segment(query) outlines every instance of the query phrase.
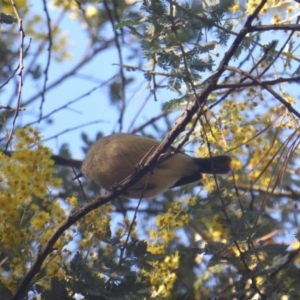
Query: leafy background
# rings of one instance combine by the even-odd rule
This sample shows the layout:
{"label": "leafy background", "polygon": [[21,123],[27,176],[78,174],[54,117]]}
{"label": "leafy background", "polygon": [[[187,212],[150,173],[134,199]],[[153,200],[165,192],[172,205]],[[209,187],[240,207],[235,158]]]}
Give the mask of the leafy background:
{"label": "leafy background", "polygon": [[[0,6],[1,36],[0,40],[1,142],[3,153],[1,157],[0,294],[7,299],[150,299],[298,299],[299,253],[299,163],[298,159],[299,129],[299,88],[299,4],[295,1],[140,1],[48,1],[4,0]],[[190,155],[205,156],[226,152],[233,158],[232,173],[225,177],[204,176],[202,183],[168,191],[154,199],[138,201],[116,197],[118,191],[99,200],[99,195],[106,195],[92,182],[84,179],[80,184],[72,179],[90,145],[102,136],[120,131],[149,136],[162,141],[169,131],[169,139],[163,142],[184,146]]]}

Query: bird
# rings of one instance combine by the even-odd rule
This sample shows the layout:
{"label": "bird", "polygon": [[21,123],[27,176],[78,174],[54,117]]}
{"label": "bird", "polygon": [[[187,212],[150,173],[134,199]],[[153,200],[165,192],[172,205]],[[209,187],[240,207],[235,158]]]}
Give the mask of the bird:
{"label": "bird", "polygon": [[[146,156],[154,153],[160,142],[154,139],[138,135],[123,133],[117,133],[100,139],[91,146],[82,165],[81,172],[76,178],[83,176],[91,179],[101,187],[109,191],[120,182],[135,172],[138,165]],[[136,183],[125,191],[121,196],[132,198],[153,198],[171,188],[177,187],[199,181],[202,177],[202,173],[209,174],[227,174],[231,169],[231,157],[227,155],[221,155],[212,157],[202,158],[192,157],[183,152],[174,152],[174,148],[170,147],[166,153],[170,153],[169,157],[164,159],[155,166],[152,171],[146,174]]]}

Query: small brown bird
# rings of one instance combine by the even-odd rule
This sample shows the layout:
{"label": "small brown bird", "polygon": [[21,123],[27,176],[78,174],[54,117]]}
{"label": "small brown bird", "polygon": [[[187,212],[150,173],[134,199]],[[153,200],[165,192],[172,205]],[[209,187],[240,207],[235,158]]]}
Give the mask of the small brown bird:
{"label": "small brown bird", "polygon": [[[156,140],[136,135],[120,133],[108,136],[101,139],[94,144],[88,152],[81,169],[83,175],[95,181],[101,187],[107,190],[111,189],[115,185],[134,173],[139,162],[148,154],[152,154],[160,143]],[[138,182],[128,189],[124,195],[133,198],[151,198],[156,196],[171,188],[188,184],[200,180],[202,177],[201,173],[214,174],[227,174],[230,170],[231,157],[224,155],[206,158],[194,158],[182,152],[179,152],[172,155],[158,164],[153,170],[142,177]],[[170,152],[174,149],[169,149]]]}

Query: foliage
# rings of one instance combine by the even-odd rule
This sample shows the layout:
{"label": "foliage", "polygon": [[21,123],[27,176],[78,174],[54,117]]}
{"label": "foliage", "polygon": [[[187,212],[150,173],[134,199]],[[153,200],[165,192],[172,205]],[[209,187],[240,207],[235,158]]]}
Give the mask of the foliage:
{"label": "foliage", "polygon": [[[46,1],[40,1],[44,12],[30,9],[31,1],[3,1],[0,7],[0,22],[4,29],[0,41],[0,90],[7,99],[1,106],[1,121],[2,143],[0,187],[0,296],[12,299],[33,299],[40,294],[41,299],[171,299],[298,299],[299,257],[300,236],[299,227],[299,114],[297,100],[299,96],[299,5],[294,1],[261,0],[243,1],[194,1],[148,0],[138,2],[106,0],[100,1],[52,1],[51,8],[60,16],[55,22]],[[72,159],[72,151],[67,143],[62,144],[56,156],[45,145],[40,132],[57,121],[54,116],[80,102],[82,109],[87,106],[83,99],[100,88],[102,105],[105,99],[118,112],[117,122],[112,131],[125,130],[127,115],[132,116],[132,125],[137,117],[130,109],[128,92],[135,83],[139,94],[143,88],[148,92],[146,99],[159,100],[163,94],[162,113],[156,116],[147,115],[148,119],[130,131],[161,139],[169,133],[166,143],[179,145],[201,157],[225,153],[232,157],[232,172],[226,177],[204,175],[201,183],[170,190],[154,199],[136,202],[118,197],[118,190],[99,200],[99,187],[89,180],[73,181],[74,173],[70,166],[79,167],[78,161]],[[116,49],[117,73],[103,83],[90,76],[85,76],[97,85],[70,101],[62,99],[59,107],[47,113],[45,106],[54,99],[49,92],[76,75],[89,63],[97,67],[97,73],[106,73],[101,65],[94,63],[97,56]],[[67,16],[80,25],[88,42],[82,59],[75,58],[69,47],[69,35],[60,28],[60,20]],[[81,133],[83,153],[87,152],[92,143],[105,134],[104,129],[92,138],[86,132]],[[51,72],[51,67],[76,61],[69,71]],[[34,120],[21,118],[25,109],[35,112],[38,106],[39,112]],[[27,97],[23,90],[31,84],[39,91]],[[170,115],[182,111],[175,123]],[[73,129],[68,127],[54,138]],[[33,40],[28,42],[26,35]]]}

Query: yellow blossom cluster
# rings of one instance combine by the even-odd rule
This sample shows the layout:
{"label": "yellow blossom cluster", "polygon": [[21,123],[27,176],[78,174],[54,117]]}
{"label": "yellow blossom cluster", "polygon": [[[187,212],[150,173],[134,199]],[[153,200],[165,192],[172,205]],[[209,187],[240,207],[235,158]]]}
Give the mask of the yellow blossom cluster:
{"label": "yellow blossom cluster", "polygon": [[235,1],[230,8],[230,12],[233,14],[234,14],[240,11],[241,9],[241,3],[239,1]]}
{"label": "yellow blossom cluster", "polygon": [[[294,129],[296,125],[294,120],[288,112],[280,106],[277,106],[272,109],[273,115],[272,119],[265,113],[261,116],[254,117],[252,122],[245,123],[242,113],[245,109],[254,111],[259,104],[255,100],[239,102],[228,100],[222,106],[220,110],[221,118],[227,120],[225,124],[220,124],[219,120],[208,115],[209,122],[204,123],[200,130],[200,134],[203,138],[204,142],[204,146],[199,147],[196,154],[201,157],[227,152],[232,158],[232,169],[235,173],[235,181],[243,180],[246,172],[247,179],[254,183],[259,183],[263,185],[267,185],[271,182],[274,171],[270,164],[275,167],[276,159],[278,162],[280,144],[275,130],[280,129]],[[211,192],[216,189],[215,177],[204,175],[202,181],[207,191]],[[294,99],[286,93],[282,91],[282,95],[288,103],[293,103]],[[246,166],[243,170],[243,161]],[[210,147],[207,147],[208,142]],[[248,156],[251,152],[251,157]]]}
{"label": "yellow blossom cluster", "polygon": [[179,200],[178,202],[171,203],[166,213],[157,216],[155,222],[156,228],[149,231],[149,235],[152,242],[149,242],[148,245],[147,250],[153,254],[159,254],[164,253],[165,249],[169,242],[175,238],[175,233],[174,229],[182,227],[186,225],[189,221],[189,216],[186,212],[184,207],[182,201]]}
{"label": "yellow blossom cluster", "polygon": [[[109,203],[97,209],[92,211],[82,219],[78,225],[81,235],[82,239],[80,240],[79,249],[81,251],[85,251],[88,255],[87,263],[91,266],[98,261],[98,257],[94,249],[98,249],[99,247],[103,246],[105,240],[109,238],[111,234],[110,229],[110,223],[111,219],[112,207]],[[105,245],[105,254],[109,254],[112,250],[111,245]]]}
{"label": "yellow blossom cluster", "polygon": [[[195,198],[189,198],[185,201],[181,199],[178,201],[170,204],[166,213],[157,216],[155,222],[156,228],[149,229],[149,234],[150,240],[147,245],[147,250],[153,254],[161,254],[165,253],[166,248],[169,243],[176,238],[176,229],[181,228],[188,224],[189,220],[189,216],[186,211],[187,207],[197,204]],[[152,296],[154,297],[160,295],[164,297],[168,295],[171,290],[176,279],[176,275],[174,271],[179,267],[179,256],[177,252],[171,256],[167,256],[163,262],[155,261],[151,263],[154,268],[151,272],[142,269],[142,274],[144,277],[149,279],[152,287]]]}
{"label": "yellow blossom cluster", "polygon": [[[1,220],[0,229],[0,249],[2,254],[7,256],[6,272],[1,272],[0,277],[1,282],[10,290],[15,290],[16,284],[26,273],[29,265],[33,262],[35,252],[46,243],[58,227],[67,217],[67,211],[60,200],[54,200],[50,193],[61,186],[61,181],[54,176],[55,172],[51,151],[42,145],[41,138],[39,132],[31,128],[17,129],[15,133],[16,141],[11,150],[11,157],[1,153],[0,160],[1,167],[0,180],[1,187],[0,200],[0,216]],[[39,285],[46,289],[50,289],[53,276],[59,279],[65,278],[64,263],[67,263],[72,256],[72,251],[67,248],[68,244],[73,241],[76,236],[81,235],[81,241],[77,249],[88,254],[87,262],[91,265],[99,260],[95,247],[99,247],[101,241],[110,236],[110,224],[112,208],[109,204],[91,212],[84,218],[80,224],[76,224],[62,235],[53,246],[54,251],[47,257],[43,264],[43,275],[39,280]],[[75,196],[66,198],[65,203],[70,205],[70,209],[76,208],[79,204]],[[106,247],[106,253],[112,251],[111,247]]]}
{"label": "yellow blossom cluster", "polygon": [[[14,12],[14,8],[11,2],[12,1],[1,1],[1,11],[2,13],[13,14]],[[28,4],[26,0],[15,0],[14,3],[18,9],[22,9],[27,10],[28,8]]]}
{"label": "yellow blossom cluster", "polygon": [[[287,140],[296,132],[299,125],[297,121],[283,105],[279,105],[270,108],[266,106],[263,96],[258,98],[259,91],[255,92],[253,89],[249,89],[248,100],[238,101],[228,100],[223,103],[219,110],[219,117],[209,112],[208,112],[195,132],[200,136],[203,143],[196,151],[197,156],[204,157],[225,153],[232,157],[232,161],[231,166],[234,173],[234,182],[237,186],[242,185],[246,182],[268,188],[276,182],[279,168],[285,164],[283,162],[285,153],[281,138],[287,134]],[[232,190],[231,184],[227,188],[225,182],[218,180],[213,176],[209,175],[203,175],[202,183],[204,188],[211,196],[217,192],[219,196],[217,200],[226,199],[228,205],[229,198],[236,203],[237,196]],[[211,219],[209,236],[214,240],[221,240],[226,239],[229,235],[229,231],[218,222],[218,218],[223,216],[215,214]],[[287,93],[281,90],[281,96],[289,103],[294,104],[294,98]],[[251,122],[247,115],[251,111]],[[230,173],[228,179],[233,180]],[[211,207],[207,209],[211,212]],[[151,236],[155,237],[154,232]]]}
{"label": "yellow blossom cluster", "polygon": [[160,262],[154,262],[153,265],[154,269],[150,272],[143,269],[141,270],[141,274],[150,281],[152,287],[152,291],[151,296],[156,297],[160,296],[162,297],[166,297],[170,296],[170,291],[172,291],[173,286],[177,277],[175,273],[179,266],[180,257],[177,251],[172,255],[166,256],[164,260]]}
{"label": "yellow blossom cluster", "polygon": [[78,19],[82,16],[82,12],[84,12],[84,15],[86,19],[90,21],[95,18],[99,17],[99,12],[97,6],[97,1],[94,0],[90,1],[84,5],[84,10],[82,6],[79,10],[78,4],[75,0],[65,1],[56,0],[52,0],[51,6],[55,7],[59,7],[66,11],[70,11],[70,17],[73,19]]}
{"label": "yellow blossom cluster", "polygon": [[212,219],[212,223],[210,227],[210,231],[211,237],[214,241],[226,241],[230,236],[230,234],[229,229],[224,227],[219,221],[220,215],[215,213]]}
{"label": "yellow blossom cluster", "polygon": [[[296,11],[299,7],[299,4],[295,4],[295,2],[291,0],[268,0],[266,4],[265,4],[260,12],[260,14],[269,14],[271,15],[273,11],[274,13],[272,16],[272,24],[277,24],[289,22],[296,17],[297,13]],[[248,0],[247,3],[246,15],[248,15],[252,14],[257,7],[261,2],[260,0]],[[236,1],[234,5],[232,6],[231,11],[233,12],[239,4],[239,1]],[[294,16],[292,15],[294,12]]]}
{"label": "yellow blossom cluster", "polygon": [[[18,278],[22,278],[27,270],[28,264],[32,263],[34,249],[38,249],[53,233],[55,229],[54,223],[61,222],[65,215],[60,205],[59,201],[49,201],[50,191],[61,186],[61,181],[54,177],[54,163],[51,159],[51,151],[42,145],[39,132],[31,128],[17,129],[15,135],[16,140],[9,152],[1,153],[0,158],[1,169],[0,178],[0,217],[1,221],[0,226],[0,246],[1,252],[7,259],[6,272],[0,272],[0,279],[7,288],[11,289],[15,288],[15,283]],[[64,240],[57,243],[64,244]],[[38,248],[32,248],[33,244]]]}

